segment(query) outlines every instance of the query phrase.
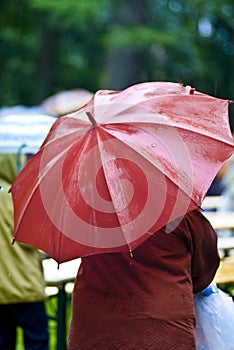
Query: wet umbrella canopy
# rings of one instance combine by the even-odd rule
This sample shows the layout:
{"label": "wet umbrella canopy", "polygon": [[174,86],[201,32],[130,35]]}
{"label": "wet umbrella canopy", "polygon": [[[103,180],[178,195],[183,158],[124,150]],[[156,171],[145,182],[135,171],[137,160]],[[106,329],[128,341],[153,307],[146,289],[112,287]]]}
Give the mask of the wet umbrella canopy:
{"label": "wet umbrella canopy", "polygon": [[118,251],[132,251],[151,234],[166,225],[169,233],[173,228],[174,220],[182,217],[188,212],[200,206],[213,179],[224,162],[234,152],[234,144],[228,121],[228,101],[202,94],[180,84],[163,82],[150,82],[136,85],[120,92],[104,90],[97,92],[86,106],[75,112],[58,119],[47,136],[41,149],[28,163],[19,175],[12,188],[15,223],[15,239],[35,246],[43,250],[59,262],[67,261],[75,258],[103,252]]}

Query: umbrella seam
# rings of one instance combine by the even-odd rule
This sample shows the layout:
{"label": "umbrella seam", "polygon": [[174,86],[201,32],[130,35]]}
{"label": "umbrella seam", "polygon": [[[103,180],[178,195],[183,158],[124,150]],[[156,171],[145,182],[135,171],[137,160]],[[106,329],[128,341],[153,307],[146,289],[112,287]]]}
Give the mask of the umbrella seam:
{"label": "umbrella seam", "polygon": [[[106,182],[106,177],[105,175],[106,186],[107,184],[108,191],[112,200],[113,207],[115,208],[115,212],[116,215],[119,223],[119,227],[121,230],[122,235],[126,244],[128,247],[130,253],[130,255],[132,251],[129,244],[126,239],[126,238],[122,229],[122,226],[119,218],[118,211],[115,207],[114,204],[114,203],[110,189],[107,180]],[[102,165],[103,170],[106,176],[106,174],[105,167]],[[97,137],[97,138],[100,142],[100,138],[98,134]],[[98,143],[99,151],[100,151],[100,146],[99,142],[98,141]],[[100,152],[100,154],[101,157],[102,152]]]}
{"label": "umbrella seam", "polygon": [[[178,129],[187,131],[191,132],[196,135],[201,135],[210,139],[214,139],[215,138],[210,135],[206,134],[199,131],[199,133],[195,130],[190,129],[182,127],[183,126],[169,124],[158,122],[160,123],[155,123],[155,121],[154,120],[154,124],[166,126],[170,128],[178,128]],[[148,121],[142,122],[136,122],[138,121],[131,122],[125,121],[127,122],[116,122],[99,124],[99,126],[112,125],[122,125],[126,124],[129,125],[136,126],[136,124],[149,124],[149,126],[152,122],[151,121],[147,122]],[[225,143],[230,145],[234,147],[234,142],[230,135],[227,135],[230,137],[230,141],[226,139],[222,138],[224,137],[216,139],[216,141],[224,142]]]}
{"label": "umbrella seam", "polygon": [[[155,166],[155,164],[151,162],[151,160],[144,158],[144,156],[140,153],[138,152],[134,149],[128,144],[122,140],[121,140],[117,138],[119,142],[121,142],[130,148],[144,159],[145,159],[149,162],[154,166]],[[162,171],[163,175],[170,181],[175,185],[177,186],[177,184],[166,174],[161,169],[157,168],[160,171]],[[191,198],[191,196],[186,193],[183,189],[181,189],[186,196],[191,199],[191,201],[195,203],[197,206],[198,204],[192,199]],[[109,134],[112,136],[114,136],[111,133]],[[108,131],[107,132],[108,134]]]}
{"label": "umbrella seam", "polygon": [[[129,147],[135,152],[140,155],[140,156],[144,158],[144,156],[135,149],[131,147],[128,143],[124,142],[125,141],[116,137],[118,140],[118,141],[123,143]],[[177,186],[177,184],[164,172],[161,169],[157,168],[160,172],[161,170],[162,172],[166,178],[167,178],[173,183]],[[223,142],[229,145],[234,147],[234,144],[230,144],[226,141],[221,141],[223,140],[216,139],[216,141],[221,143]],[[103,128],[105,132],[106,132],[112,136],[112,137],[114,136],[115,137],[112,133],[107,130],[108,129]],[[208,138],[211,139],[215,139],[208,135],[202,134],[203,136]],[[140,123],[134,122],[133,126],[136,126],[136,124],[151,124],[149,123]],[[188,194],[182,189],[183,193],[190,198],[190,195]],[[148,159],[147,160],[154,166],[156,165],[150,161],[152,160]],[[190,131],[194,133],[195,134],[199,134],[192,130],[188,130]],[[187,131],[187,129],[180,127],[180,129]],[[198,205],[192,198],[191,200],[197,205]],[[164,124],[167,126],[172,127],[174,126]],[[123,123],[118,123],[119,125]],[[132,123],[127,123],[130,124]],[[124,122],[123,124],[125,124]]]}

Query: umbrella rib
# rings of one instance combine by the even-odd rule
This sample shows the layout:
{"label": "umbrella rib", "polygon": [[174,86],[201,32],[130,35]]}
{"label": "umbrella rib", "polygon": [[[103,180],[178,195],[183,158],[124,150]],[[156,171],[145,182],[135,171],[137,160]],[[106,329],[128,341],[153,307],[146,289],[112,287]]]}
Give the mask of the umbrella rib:
{"label": "umbrella rib", "polygon": [[[119,139],[117,140],[122,143],[131,148],[131,150],[135,152],[139,155],[145,159],[146,158],[142,155],[143,154],[139,152],[135,149],[131,147],[132,146],[127,143],[123,141],[125,140]],[[166,175],[165,172],[163,172],[163,170],[157,167],[157,169],[163,173],[166,178],[170,181],[175,185],[177,186],[177,185],[174,180],[169,177],[167,173]],[[197,206],[197,203],[184,191],[185,190],[181,188],[181,189],[186,196],[188,196],[188,198],[190,198],[192,202],[194,202]],[[154,167],[155,166],[157,165],[155,164],[149,159],[146,160],[151,163]],[[112,136],[114,136],[111,133],[109,134]],[[105,132],[109,133],[108,131]]]}
{"label": "umbrella rib", "polygon": [[[171,128],[177,128],[183,130],[188,131],[196,135],[201,135],[206,138],[211,139],[215,139],[211,136],[213,135],[209,135],[202,133],[198,134],[195,130],[189,129],[176,125],[162,124]],[[124,124],[128,124],[133,126],[137,126],[135,125],[138,124],[138,128],[140,124],[151,124],[151,122],[143,122],[143,123],[139,121],[138,123],[137,121],[133,123],[129,122],[124,123],[111,123],[114,124],[120,124],[118,125]],[[126,145],[131,148],[131,149],[142,157],[144,157],[139,151],[134,148],[122,139],[117,138],[119,139],[118,140]],[[229,140],[222,139],[216,139],[217,142],[223,142],[231,146],[233,146],[234,145],[232,140],[230,138],[230,142]],[[168,175],[163,172],[163,173],[170,181],[176,185],[176,184]],[[110,130],[105,128],[105,131],[112,136],[114,136],[114,137],[116,136],[112,134]],[[155,164],[151,162],[151,161],[149,158],[148,160],[151,164],[155,166]],[[182,189],[184,193],[188,196],[189,196],[186,192]],[[158,168],[158,170],[162,171],[163,170]],[[162,125],[161,121],[160,124],[161,125]],[[143,130],[145,129],[143,128],[142,128]]]}
{"label": "umbrella rib", "polygon": [[[52,170],[51,169],[56,163],[55,161],[50,168],[49,166],[48,169],[44,171],[43,176],[39,176],[37,180],[36,185],[31,193],[30,197],[29,202],[31,201],[31,196],[32,198],[34,194],[40,184],[42,178],[43,180],[46,175],[47,177],[48,172]],[[56,158],[57,160],[61,158],[65,152],[73,146],[77,141],[78,140],[74,138],[73,142],[72,142],[60,153],[56,155]],[[55,141],[54,139],[49,142],[45,144],[46,145],[37,152],[39,153],[46,152],[46,148],[49,146],[50,147],[53,142],[57,142],[57,138]],[[60,137],[66,138],[67,136],[68,135],[64,135]],[[81,136],[81,138],[85,138],[85,134]],[[70,135],[76,132],[75,131],[70,133],[68,134]],[[28,202],[27,205],[28,207]]]}
{"label": "umbrella rib", "polygon": [[[182,126],[176,124],[174,125],[160,122],[156,123],[154,120],[154,125],[160,125],[168,127],[187,131],[192,133],[196,135],[201,135],[210,139],[214,139],[214,137],[210,134],[205,134],[202,129],[198,131],[194,130],[190,128],[186,128]],[[125,124],[134,126],[142,124],[152,124],[152,121],[143,121],[145,122],[139,121],[128,121],[124,122],[122,121],[120,122],[113,122],[108,124],[111,125],[121,125],[121,124],[125,125]],[[222,135],[221,137],[215,139],[218,141],[226,143],[230,145],[233,145],[233,141],[231,136],[230,135],[230,140],[225,139]]]}
{"label": "umbrella rib", "polygon": [[[119,223],[119,227],[121,231],[121,233],[127,246],[128,246],[130,255],[132,256],[132,252],[124,234],[123,228],[121,224],[121,220],[120,220],[118,212],[118,208],[115,207],[111,191],[107,180],[107,176],[105,176],[105,180],[108,190],[110,196],[112,200],[112,204],[115,209],[115,213],[118,221]],[[98,144],[100,156],[102,156],[102,152],[100,150],[100,144],[102,144],[101,140],[100,139],[98,135],[98,142],[99,140]],[[103,163],[102,167],[105,174],[107,174],[106,170]]]}
{"label": "umbrella rib", "polygon": [[[178,129],[187,131],[192,133],[196,135],[201,135],[205,137],[210,139],[214,139],[214,137],[210,134],[206,134],[202,131],[204,130],[199,130],[199,132],[195,130],[186,128],[182,126],[176,125],[168,125],[169,127]],[[233,145],[233,141],[232,143],[230,138],[230,141],[226,139],[222,138],[216,138],[215,137],[216,141],[223,142],[228,144]],[[163,124],[166,126],[167,126],[167,124]]]}
{"label": "umbrella rib", "polygon": [[[26,210],[30,204],[31,201],[34,195],[34,194],[38,189],[38,188],[40,185],[41,180],[45,178],[45,177],[51,169],[56,163],[54,162],[51,167],[47,167],[49,168],[45,171],[44,172],[43,176],[38,176],[35,186],[33,188],[27,201],[26,207],[25,207],[23,212],[22,213],[19,218],[19,223],[17,227],[16,228],[16,232],[19,229],[21,222],[26,211]],[[65,151],[61,152],[57,158],[58,160],[64,154],[67,149]],[[43,152],[43,149],[42,149],[37,153],[42,152]],[[40,172],[39,175],[41,175]],[[70,144],[69,147],[70,149]]]}
{"label": "umbrella rib", "polygon": [[[202,93],[196,91],[196,94],[194,88],[189,87],[189,91],[186,91],[186,93],[179,94],[175,94],[167,93],[163,94],[163,101],[164,100],[168,98],[172,98],[177,100],[178,99],[183,99],[187,100],[188,96],[195,95],[198,97],[200,102],[206,101],[208,95],[206,95]],[[143,104],[142,106],[140,101],[139,106],[139,107],[146,108],[148,112],[146,113],[152,113],[152,119],[148,121],[144,122],[146,123],[150,123],[154,122],[156,125],[157,121],[155,120],[154,120],[153,116],[158,115],[161,120],[160,119],[159,123],[164,125],[162,118],[166,118],[166,114],[164,113],[158,113],[154,111],[154,107],[145,107]],[[165,124],[166,125],[176,127],[187,130],[189,129],[185,128],[175,125],[171,125],[173,120],[169,119],[168,120],[169,124]],[[226,128],[230,137],[230,141],[232,138],[232,133],[230,129],[230,127],[228,127],[228,118],[227,121],[227,128]],[[155,100],[157,101],[157,96],[156,98],[155,96],[150,98],[146,101],[149,103]],[[130,119],[129,121],[121,121],[120,123],[126,124],[131,124],[131,123]],[[221,141],[227,142],[224,137],[225,136],[221,136]],[[135,120],[133,122],[134,124],[141,123],[143,122]],[[203,133],[201,133],[205,136],[211,137],[212,139],[212,135],[207,135]],[[179,120],[180,116],[178,115],[179,116],[173,115]],[[189,125],[190,120],[188,119],[187,118],[188,125],[187,123],[188,127],[190,124]],[[132,109],[131,108],[131,104],[127,110],[127,111]],[[214,96],[209,100],[215,100]],[[227,102],[225,103],[230,103],[230,101],[224,100],[222,100]],[[188,130],[192,131],[196,133],[196,131],[190,129]],[[129,114],[130,113],[125,113],[125,114]],[[161,98],[162,96],[160,96],[160,100]],[[130,114],[133,113],[131,111]],[[223,124],[221,127],[223,128]],[[198,103],[198,101],[195,102]]]}

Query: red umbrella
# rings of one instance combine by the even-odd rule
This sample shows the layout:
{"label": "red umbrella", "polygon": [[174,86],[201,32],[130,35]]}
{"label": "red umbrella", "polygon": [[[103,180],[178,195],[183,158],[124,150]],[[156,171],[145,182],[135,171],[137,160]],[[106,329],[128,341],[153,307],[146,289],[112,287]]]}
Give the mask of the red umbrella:
{"label": "red umbrella", "polygon": [[160,228],[167,225],[167,231],[172,230],[176,219],[200,206],[213,179],[224,162],[234,152],[234,144],[228,121],[228,101],[202,94],[180,84],[163,82],[151,82],[132,86],[121,92],[111,91],[98,91],[87,105],[76,112],[60,118],[55,122],[39,152],[32,158],[18,176],[12,188],[12,193],[14,205],[15,239],[35,246],[43,250],[60,263],[75,258],[103,252],[122,251],[131,251]]}

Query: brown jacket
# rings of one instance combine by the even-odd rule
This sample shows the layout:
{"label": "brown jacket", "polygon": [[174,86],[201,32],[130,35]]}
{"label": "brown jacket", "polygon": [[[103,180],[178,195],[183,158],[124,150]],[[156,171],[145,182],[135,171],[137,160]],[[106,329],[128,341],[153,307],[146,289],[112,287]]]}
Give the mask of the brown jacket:
{"label": "brown jacket", "polygon": [[174,350],[195,350],[194,330],[195,320],[193,294],[198,292],[207,287],[213,279],[219,264],[219,257],[217,249],[217,235],[209,223],[200,212],[196,210],[186,215],[177,228],[171,233],[165,233],[164,229],[157,232],[135,250],[132,257],[126,253],[115,253],[101,254],[84,258],[77,278],[73,295],[73,309],[69,340],[69,350],[134,350]]}

